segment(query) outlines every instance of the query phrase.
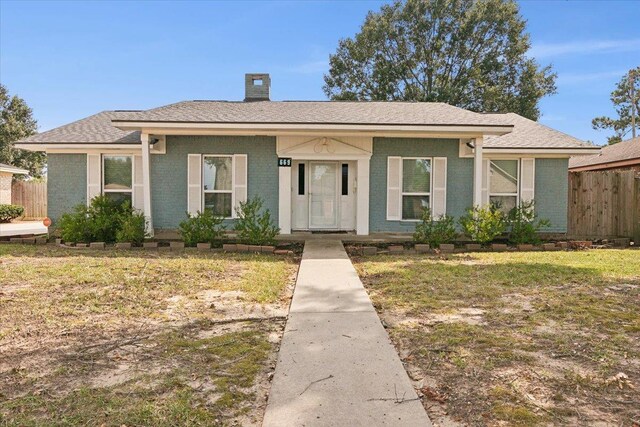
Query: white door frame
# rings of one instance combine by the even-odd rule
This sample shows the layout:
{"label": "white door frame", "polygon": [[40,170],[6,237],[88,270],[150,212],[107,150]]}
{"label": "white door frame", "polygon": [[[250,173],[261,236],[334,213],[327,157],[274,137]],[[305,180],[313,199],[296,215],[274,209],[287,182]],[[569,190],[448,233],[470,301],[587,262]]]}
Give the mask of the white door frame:
{"label": "white door frame", "polygon": [[[373,138],[365,137],[330,138],[331,150],[318,150],[318,142],[321,138],[315,135],[288,138],[277,137],[277,157],[285,157],[302,161],[356,161],[356,174],[355,178],[357,183],[356,202],[356,220],[355,227],[357,235],[369,235],[369,181],[370,159],[372,154]],[[279,205],[278,216],[279,226],[282,234],[291,234],[292,192],[292,172],[290,167],[279,167]]]}

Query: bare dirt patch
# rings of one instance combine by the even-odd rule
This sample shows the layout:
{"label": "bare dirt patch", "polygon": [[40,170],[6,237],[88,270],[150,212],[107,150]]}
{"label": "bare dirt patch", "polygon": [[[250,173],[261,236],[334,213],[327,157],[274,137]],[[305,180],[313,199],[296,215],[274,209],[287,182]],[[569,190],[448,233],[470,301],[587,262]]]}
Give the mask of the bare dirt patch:
{"label": "bare dirt patch", "polygon": [[214,425],[260,425],[273,369],[297,268],[297,259],[262,255],[240,255],[185,253],[128,253],[119,258],[105,251],[79,253],[57,248],[11,247],[0,247],[0,425]]}
{"label": "bare dirt patch", "polygon": [[423,256],[354,258],[355,264],[434,424],[438,426],[465,425],[611,425],[635,426],[640,424],[640,324],[637,308],[640,304],[640,273],[639,252],[632,250],[557,253],[501,254],[453,255],[447,259]]}

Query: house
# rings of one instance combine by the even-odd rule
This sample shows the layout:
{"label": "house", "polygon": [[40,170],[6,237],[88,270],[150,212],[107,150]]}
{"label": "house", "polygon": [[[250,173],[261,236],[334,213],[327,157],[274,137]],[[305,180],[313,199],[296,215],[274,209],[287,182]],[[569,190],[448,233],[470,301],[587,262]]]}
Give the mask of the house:
{"label": "house", "polygon": [[600,153],[596,155],[575,157],[571,158],[569,162],[569,170],[573,172],[603,170],[634,170],[640,173],[640,137],[636,137],[616,144],[602,147]]}
{"label": "house", "polygon": [[239,202],[260,195],[285,235],[297,230],[349,230],[361,235],[380,232],[412,232],[424,207],[430,207],[434,214],[463,215],[466,208],[499,200],[506,208],[534,198],[539,216],[551,219],[552,231],[565,232],[567,224],[567,172],[569,156],[598,153],[598,148],[515,114],[480,114],[442,103],[314,101],[270,101],[270,78],[268,74],[246,74],[244,102],[213,101],[186,101],[142,111],[105,111],[70,124],[26,138],[15,146],[48,153],[48,209],[54,225],[63,213],[101,193],[118,200],[128,200],[147,215],[150,231],[175,229],[188,213],[210,209],[232,221]]}
{"label": "house", "polygon": [[29,171],[6,164],[0,163],[0,204],[12,204],[12,182],[14,174],[23,175],[27,175]]}

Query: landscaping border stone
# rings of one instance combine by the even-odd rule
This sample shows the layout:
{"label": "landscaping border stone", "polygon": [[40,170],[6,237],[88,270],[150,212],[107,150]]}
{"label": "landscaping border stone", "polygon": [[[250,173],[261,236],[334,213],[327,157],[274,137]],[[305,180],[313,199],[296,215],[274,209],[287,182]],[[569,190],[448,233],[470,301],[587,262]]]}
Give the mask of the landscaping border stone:
{"label": "landscaping border stone", "polygon": [[185,243],[182,241],[171,241],[169,244],[170,251],[171,250],[183,250],[185,247]]}
{"label": "landscaping border stone", "polygon": [[143,244],[143,248],[146,249],[150,250],[154,249],[158,249],[158,242],[144,242]]}
{"label": "landscaping border stone", "polygon": [[417,253],[426,253],[430,252],[431,248],[429,244],[415,244],[415,246],[414,247]]}
{"label": "landscaping border stone", "polygon": [[197,250],[202,251],[207,251],[211,250],[212,245],[208,242],[199,242],[201,243],[197,243],[196,248],[197,246]]}
{"label": "landscaping border stone", "polygon": [[455,249],[455,245],[453,244],[441,244],[439,248],[441,252],[446,253],[453,253]]}
{"label": "landscaping border stone", "polygon": [[99,249],[104,250],[106,246],[104,242],[91,242],[88,246],[92,249]]}
{"label": "landscaping border stone", "polygon": [[115,243],[115,248],[118,249],[131,249],[132,247],[132,243],[130,242],[119,242]]}

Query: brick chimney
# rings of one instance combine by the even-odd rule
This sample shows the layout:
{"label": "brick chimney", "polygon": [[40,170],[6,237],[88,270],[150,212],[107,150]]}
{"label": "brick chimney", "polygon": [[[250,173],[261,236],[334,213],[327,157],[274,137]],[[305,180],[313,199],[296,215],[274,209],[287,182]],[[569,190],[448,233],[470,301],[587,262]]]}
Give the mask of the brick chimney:
{"label": "brick chimney", "polygon": [[245,75],[245,102],[260,101],[270,101],[270,76],[266,73],[249,73]]}

